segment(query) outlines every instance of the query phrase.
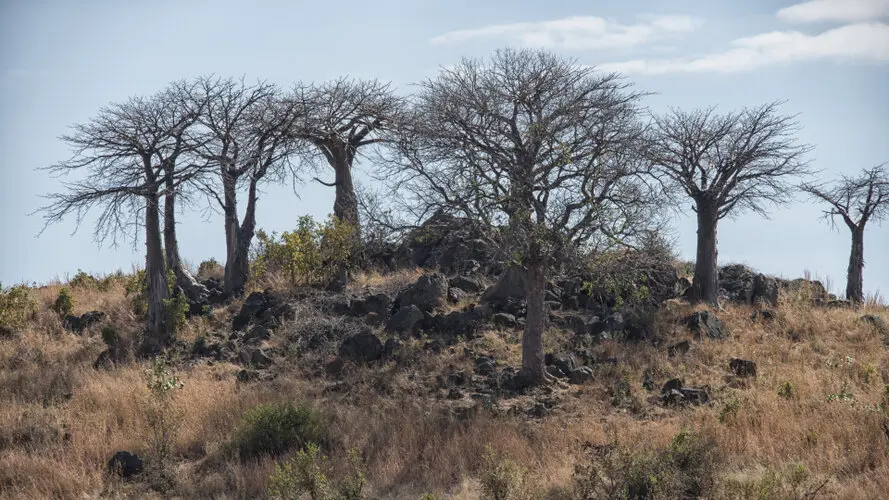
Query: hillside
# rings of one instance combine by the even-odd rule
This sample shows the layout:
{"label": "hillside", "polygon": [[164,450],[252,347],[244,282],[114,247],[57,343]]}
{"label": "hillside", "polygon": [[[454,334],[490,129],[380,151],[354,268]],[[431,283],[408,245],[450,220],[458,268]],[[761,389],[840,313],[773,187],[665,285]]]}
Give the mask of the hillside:
{"label": "hillside", "polygon": [[[67,322],[54,309],[63,283],[24,290],[36,303],[18,327],[5,329],[0,340],[0,496],[8,498],[163,497],[186,498],[262,498],[272,489],[298,491],[301,470],[324,471],[331,492],[361,472],[364,498],[619,498],[626,496],[733,498],[876,498],[889,489],[889,339],[887,307],[873,304],[858,309],[830,299],[816,281],[780,282],[737,266],[723,268],[724,300],[719,312],[681,300],[683,277],[668,285],[672,296],[650,311],[628,306],[597,310],[576,279],[552,283],[549,293],[551,313],[545,338],[548,370],[556,381],[541,388],[525,388],[514,368],[521,365],[522,300],[508,297],[515,287],[488,268],[462,272],[463,258],[440,273],[407,265],[392,271],[359,271],[342,292],[274,283],[243,298],[219,301],[187,320],[164,358],[139,358],[131,347],[141,327],[125,275],[95,279],[82,274],[64,287],[74,301]],[[108,471],[109,459],[119,450],[137,454],[140,468]],[[297,452],[308,441],[316,442],[324,461]],[[276,474],[276,465],[291,458],[292,467]]]}

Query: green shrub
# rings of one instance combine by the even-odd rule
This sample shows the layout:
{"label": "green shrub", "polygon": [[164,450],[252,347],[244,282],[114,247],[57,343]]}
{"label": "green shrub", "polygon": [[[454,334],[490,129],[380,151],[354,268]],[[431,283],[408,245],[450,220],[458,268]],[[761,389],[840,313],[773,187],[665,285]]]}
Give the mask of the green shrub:
{"label": "green shrub", "polygon": [[297,500],[307,496],[313,500],[359,500],[364,498],[362,491],[366,481],[363,462],[360,454],[355,448],[348,451],[349,471],[336,488],[329,478],[332,471],[328,457],[322,455],[317,444],[310,442],[290,459],[277,465],[275,473],[270,477],[268,490],[270,498]]}
{"label": "green shrub", "polygon": [[58,314],[60,318],[64,318],[72,314],[73,304],[73,299],[69,292],[67,287],[62,287],[55,301],[51,306],[51,309]]}
{"label": "green shrub", "polygon": [[796,398],[796,391],[792,383],[786,380],[778,389],[778,395],[784,399],[790,400]]}
{"label": "green shrub", "polygon": [[68,281],[68,285],[73,288],[92,289],[98,289],[100,284],[100,280],[78,268],[78,271],[73,278]]}
{"label": "green shrub", "polygon": [[669,498],[696,498],[712,490],[715,485],[717,473],[721,460],[715,441],[694,433],[683,431],[677,434],[666,449],[656,450],[621,445],[615,441],[601,446],[594,447],[588,452],[588,456],[575,467],[575,494],[581,499],[629,499],[658,497]]}
{"label": "green shrub", "polygon": [[182,417],[182,412],[173,405],[172,399],[174,391],[182,388],[183,384],[177,376],[168,369],[167,360],[160,356],[152,359],[151,367],[145,371],[146,384],[149,390],[149,398],[145,405],[145,414],[148,422],[149,434],[150,453],[156,465],[162,468],[170,454],[172,445]]}
{"label": "green shrub", "polygon": [[262,454],[279,455],[295,448],[301,448],[310,442],[318,443],[323,441],[325,431],[321,416],[310,407],[305,405],[296,406],[289,402],[257,405],[246,412],[234,438],[234,447],[242,458],[254,457]]}
{"label": "green shrub", "polygon": [[125,295],[130,298],[131,306],[133,313],[137,316],[144,316],[147,312],[147,285],[146,274],[144,270],[138,270],[125,282]]}
{"label": "green shrub", "polygon": [[190,306],[186,297],[180,293],[176,293],[170,298],[163,301],[164,306],[165,322],[169,330],[175,333],[181,332],[187,322],[187,316]]}
{"label": "green shrub", "polygon": [[197,273],[197,277],[202,280],[205,280],[209,278],[221,278],[224,274],[224,268],[215,258],[211,258],[200,263]]}
{"label": "green shrub", "polygon": [[499,457],[490,447],[487,447],[483,458],[483,465],[480,475],[480,480],[483,498],[494,500],[511,500],[527,497],[526,480],[527,472],[521,466],[510,460]]}
{"label": "green shrub", "polygon": [[17,286],[7,289],[3,289],[0,285],[0,328],[7,329],[17,329],[22,327],[33,315],[36,311],[36,303],[27,287],[23,286]]}
{"label": "green shrub", "polygon": [[256,233],[257,240],[251,265],[251,279],[260,285],[272,273],[284,275],[293,285],[323,285],[330,281],[339,268],[348,265],[357,249],[354,227],[331,216],[325,223],[319,223],[309,216],[304,216],[299,219],[297,228],[290,232],[286,232],[279,236],[274,232],[270,235],[261,230]]}
{"label": "green shrub", "polygon": [[120,338],[119,334],[115,328],[106,325],[102,328],[101,333],[101,337],[103,341],[108,348],[115,348],[119,346],[120,342]]}
{"label": "green shrub", "polygon": [[733,396],[725,402],[723,406],[720,410],[717,418],[720,423],[732,423],[736,416],[741,405],[739,397]]}

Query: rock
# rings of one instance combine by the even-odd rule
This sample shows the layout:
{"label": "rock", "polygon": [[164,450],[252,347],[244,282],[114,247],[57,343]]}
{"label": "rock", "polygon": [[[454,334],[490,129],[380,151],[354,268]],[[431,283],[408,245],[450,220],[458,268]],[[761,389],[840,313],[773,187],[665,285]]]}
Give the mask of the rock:
{"label": "rock", "polygon": [[550,364],[557,366],[560,370],[566,374],[569,374],[577,368],[577,364],[576,360],[572,354],[568,352],[560,352],[560,353],[553,355]]}
{"label": "rock", "polygon": [[417,331],[419,324],[423,321],[425,317],[422,311],[415,305],[413,304],[400,308],[396,314],[392,316],[387,325],[386,330],[406,335],[411,335]]}
{"label": "rock", "polygon": [[579,296],[574,295],[568,296],[563,299],[563,309],[577,310],[580,307],[578,297]]}
{"label": "rock", "polygon": [[791,293],[810,298],[815,302],[826,302],[831,300],[827,291],[823,284],[819,281],[815,280],[808,280],[803,278],[800,278],[789,281],[782,280],[778,282],[779,286]]}
{"label": "rock", "polygon": [[883,318],[879,316],[871,314],[867,314],[860,317],[858,321],[862,323],[868,324],[871,326],[884,336],[889,335],[889,326]]}
{"label": "rock", "polygon": [[485,306],[476,306],[471,309],[464,311],[453,311],[445,315],[435,317],[432,322],[434,330],[449,338],[455,338],[460,335],[466,339],[471,339],[475,338],[475,333],[481,322],[491,317],[490,309]]}
{"label": "rock", "polygon": [[232,319],[232,330],[237,331],[243,330],[247,325],[268,308],[266,297],[263,292],[253,292],[245,300],[238,314]]}
{"label": "rock", "polygon": [[655,390],[656,386],[653,373],[651,369],[646,369],[643,373],[643,379],[642,384],[643,388],[647,391],[651,391]]}
{"label": "rock", "polygon": [[140,474],[143,470],[143,463],[141,459],[138,455],[125,451],[118,451],[110,458],[107,464],[108,471],[124,478],[128,478]]}
{"label": "rock", "polygon": [[593,370],[589,367],[580,367],[570,371],[568,378],[570,384],[580,385],[585,383],[593,378]]}
{"label": "rock", "polygon": [[675,406],[685,404],[706,404],[709,400],[709,396],[706,390],[701,388],[684,387],[683,382],[679,379],[672,379],[665,383],[661,391],[661,400],[667,406]]}
{"label": "rock", "polygon": [[469,295],[465,291],[459,288],[455,287],[450,287],[448,290],[448,300],[453,303],[458,303],[465,299]]}
{"label": "rock", "polygon": [[390,359],[394,357],[395,353],[403,347],[403,343],[400,339],[390,338],[386,340],[383,346],[383,352],[382,357],[386,359]]}
{"label": "rock", "polygon": [[432,340],[424,343],[423,349],[431,351],[436,354],[440,354],[441,351],[444,347],[441,341],[437,340]]}
{"label": "rock", "polygon": [[674,357],[677,355],[683,355],[690,350],[690,341],[681,341],[668,347],[668,357]]}
{"label": "rock", "polygon": [[751,320],[755,321],[760,320],[768,322],[773,321],[777,319],[778,315],[777,311],[772,309],[762,309],[755,312],[751,314]]}
{"label": "rock", "polygon": [[236,381],[240,383],[247,383],[256,380],[259,376],[259,371],[255,370],[242,369],[237,372],[236,377]]}
{"label": "rock", "polygon": [[687,277],[680,277],[677,281],[675,289],[676,295],[678,297],[683,297],[686,291],[690,289],[692,285],[692,280]]}
{"label": "rock", "polygon": [[394,300],[388,295],[384,293],[377,293],[366,297],[362,299],[358,299],[350,301],[350,307],[351,313],[357,316],[361,316],[369,314],[376,314],[385,318],[389,316]]}
{"label": "rock", "polygon": [[257,325],[250,329],[250,331],[244,335],[243,342],[248,343],[256,343],[261,342],[267,340],[271,337],[271,332],[266,328],[262,326]]}
{"label": "rock", "polygon": [[501,388],[508,391],[519,392],[523,391],[533,385],[533,378],[528,374],[522,370],[516,373],[507,372],[501,373],[500,384]]}
{"label": "rock", "polygon": [[831,300],[826,303],[826,307],[831,308],[845,309],[849,308],[853,308],[854,304],[849,300],[843,299],[837,300]]}
{"label": "rock", "polygon": [[731,358],[729,364],[730,371],[739,377],[755,377],[757,374],[757,366],[755,362],[738,358]]}
{"label": "rock", "polygon": [[325,365],[325,370],[329,375],[333,376],[337,376],[341,375],[345,365],[345,361],[340,357],[335,357],[327,362]]}
{"label": "rock", "polygon": [[694,334],[696,339],[701,339],[705,337],[715,340],[719,340],[727,338],[728,336],[723,323],[715,314],[709,311],[697,311],[687,318],[687,324]]}
{"label": "rock", "polygon": [[549,365],[545,367],[547,373],[554,377],[559,378],[563,378],[567,376],[567,374],[561,370],[558,366],[554,365]]}
{"label": "rock", "polygon": [[113,353],[110,348],[101,352],[93,364],[93,368],[96,370],[109,370],[113,368],[115,364]]}
{"label": "rock", "polygon": [[381,358],[383,353],[383,345],[379,338],[370,331],[366,330],[345,339],[341,344],[338,351],[340,357],[350,360],[367,362],[377,360]]}
{"label": "rock", "polygon": [[459,276],[449,280],[449,286],[452,288],[458,288],[466,292],[475,293],[482,291],[483,287],[481,283],[477,280],[466,276]]}
{"label": "rock", "polygon": [[501,302],[511,298],[518,299],[524,299],[526,291],[526,272],[522,269],[514,266],[508,268],[498,279],[496,283],[485,290],[481,297],[481,302]]}
{"label": "rock", "polygon": [[517,326],[517,322],[515,316],[511,314],[501,312],[494,314],[492,318],[495,325],[502,327],[509,328],[514,328]]}
{"label": "rock", "polygon": [[752,303],[763,303],[774,307],[778,305],[779,284],[775,278],[766,276],[758,273],[753,279]]}
{"label": "rock", "polygon": [[447,297],[448,283],[443,274],[436,273],[421,276],[416,283],[410,286],[401,292],[395,300],[396,304],[399,309],[412,305],[423,311],[430,311],[444,305]]}
{"label": "rock", "polygon": [[102,321],[105,317],[105,313],[98,311],[89,311],[80,316],[76,316],[68,315],[63,322],[65,327],[75,333],[81,334],[88,328]]}
{"label": "rock", "polygon": [[256,348],[248,348],[244,347],[238,354],[238,358],[241,364],[251,366],[262,369],[267,368],[271,365],[273,361],[262,349]]}
{"label": "rock", "polygon": [[475,364],[475,373],[485,376],[492,374],[496,369],[495,362],[491,357],[483,356],[476,359]]}
{"label": "rock", "polygon": [[721,267],[718,272],[719,286],[721,292],[732,302],[743,304],[750,304],[763,303],[773,306],[777,306],[779,283],[775,278],[758,273],[743,265],[736,264]]}
{"label": "rock", "polygon": [[666,382],[663,386],[661,392],[666,393],[672,390],[678,390],[684,385],[681,379],[675,378]]}

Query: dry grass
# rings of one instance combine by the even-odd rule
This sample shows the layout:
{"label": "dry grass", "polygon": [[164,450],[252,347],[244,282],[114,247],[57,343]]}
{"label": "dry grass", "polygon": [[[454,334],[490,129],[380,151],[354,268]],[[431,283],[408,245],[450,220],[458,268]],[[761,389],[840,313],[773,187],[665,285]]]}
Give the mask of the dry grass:
{"label": "dry grass", "polygon": [[[665,345],[689,337],[679,322],[695,308],[677,301],[661,311],[657,324],[664,339],[661,345],[602,342],[594,348],[598,356],[618,358],[618,364],[597,369],[595,381],[584,386],[557,386],[551,395],[559,400],[558,408],[541,420],[510,414],[509,408],[533,403],[533,395],[496,401],[492,412],[469,400],[447,401],[434,389],[436,377],[459,371],[472,372],[472,360],[463,354],[464,346],[495,357],[500,364],[518,364],[520,331],[490,330],[469,343],[446,348],[439,356],[423,352],[421,339],[405,347],[407,363],[365,367],[350,366],[339,386],[318,375],[311,358],[289,361],[272,382],[236,384],[235,365],[195,363],[178,366],[184,385],[173,400],[183,415],[173,446],[173,494],[185,498],[261,498],[275,463],[270,458],[243,462],[225,448],[245,411],[256,404],[282,400],[308,402],[322,413],[332,436],[331,463],[342,465],[346,449],[357,446],[365,455],[371,491],[378,498],[418,498],[428,491],[442,498],[479,498],[478,476],[485,447],[526,467],[534,493],[571,491],[573,466],[585,443],[621,442],[648,449],[666,446],[680,429],[692,428],[711,435],[725,461],[721,473],[725,490],[715,496],[746,498],[772,476],[783,482],[802,463],[813,485],[827,480],[821,495],[834,498],[879,498],[889,487],[889,423],[886,412],[873,410],[888,397],[889,352],[874,329],[857,321],[862,311],[815,309],[792,297],[783,297],[777,321],[751,320],[752,307],[728,306],[720,314],[732,336],[729,340],[694,342],[688,354],[668,358]],[[144,408],[147,396],[142,362],[119,366],[111,371],[94,371],[91,363],[104,347],[93,331],[80,338],[63,331],[59,319],[48,309],[61,285],[34,290],[40,309],[27,329],[12,339],[0,340],[0,498],[147,497],[154,495],[144,484],[115,481],[103,472],[107,459],[118,449],[145,453],[148,428]],[[131,337],[139,327],[118,284],[107,291],[74,289],[75,313],[96,309],[109,313],[108,323]],[[658,385],[675,376],[692,386],[709,386],[713,404],[694,408],[668,410],[652,402],[658,391],[648,392],[641,386],[646,370]],[[351,290],[395,290],[417,279],[420,271],[405,271],[392,276],[360,275]],[[239,305],[233,304],[191,324],[183,337],[190,339],[212,329],[223,328]],[[734,356],[757,361],[760,375],[741,382],[728,375],[727,361]],[[551,331],[546,345],[554,351],[570,338],[564,332]],[[470,419],[460,419],[452,408],[473,408]],[[885,309],[872,306],[866,311],[889,319]],[[615,392],[620,380],[627,384],[628,394]]]}

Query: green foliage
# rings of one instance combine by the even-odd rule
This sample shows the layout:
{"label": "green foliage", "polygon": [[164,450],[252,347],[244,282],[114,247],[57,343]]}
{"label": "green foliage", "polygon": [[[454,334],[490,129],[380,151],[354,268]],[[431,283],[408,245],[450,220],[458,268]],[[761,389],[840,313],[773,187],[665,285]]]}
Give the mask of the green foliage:
{"label": "green foliage", "polygon": [[288,402],[259,405],[248,410],[243,417],[241,425],[236,431],[233,443],[234,447],[242,458],[254,457],[264,454],[279,455],[295,448],[301,448],[310,442],[322,442],[325,434],[325,429],[320,415],[310,407],[305,405],[296,406]]}
{"label": "green foliage", "polygon": [[97,278],[79,269],[78,270],[74,277],[68,281],[68,285],[73,288],[92,289],[98,289],[100,282]]}
{"label": "green foliage", "polygon": [[133,313],[137,316],[144,316],[147,312],[147,282],[145,270],[138,270],[125,283],[125,295],[130,298]]}
{"label": "green foliage", "polygon": [[145,413],[149,429],[149,443],[152,456],[158,465],[162,466],[170,455],[172,443],[183,414],[173,404],[173,392],[182,388],[183,384],[176,375],[168,369],[166,359],[160,356],[152,359],[150,368],[145,370],[146,385],[149,391],[149,398],[145,405]]}
{"label": "green foliage", "polygon": [[363,463],[360,453],[355,448],[348,451],[349,471],[337,489],[330,480],[331,470],[328,457],[322,455],[317,444],[310,442],[290,459],[277,465],[275,473],[270,478],[268,491],[271,498],[297,500],[307,496],[313,500],[359,500],[364,498],[362,491],[366,482]]}
{"label": "green foliage", "polygon": [[62,287],[55,301],[51,306],[51,309],[58,314],[60,318],[64,318],[72,314],[73,304],[73,299],[69,292],[67,287]]}
{"label": "green foliage", "polygon": [[712,490],[716,480],[716,474],[721,460],[715,441],[687,431],[683,431],[677,434],[666,449],[650,450],[636,446],[622,446],[616,441],[590,449],[587,458],[576,466],[574,475],[576,497],[586,500],[604,498],[611,499],[664,498],[696,498]]}
{"label": "green foliage", "polygon": [[164,306],[165,322],[169,330],[175,333],[180,333],[187,322],[187,316],[190,306],[186,297],[180,293],[176,293],[170,298],[163,301]]}
{"label": "green foliage", "polygon": [[9,329],[14,329],[21,328],[33,315],[36,311],[36,303],[28,288],[24,286],[17,286],[4,290],[0,285],[0,328]]}
{"label": "green foliage", "polygon": [[786,381],[778,388],[778,395],[784,399],[790,400],[796,398],[796,389],[790,381]]}
{"label": "green foliage", "polygon": [[735,396],[727,400],[719,412],[717,418],[720,423],[732,423],[736,417],[741,405],[739,398]]}
{"label": "green foliage", "polygon": [[494,500],[509,500],[525,498],[528,492],[525,484],[527,473],[525,469],[511,460],[501,458],[488,446],[483,457],[483,464],[480,474],[480,480],[483,498]]}
{"label": "green foliage", "polygon": [[204,280],[213,277],[221,277],[224,273],[224,268],[215,258],[211,258],[200,263],[197,274],[197,278]]}
{"label": "green foliage", "polygon": [[323,285],[330,281],[340,267],[348,266],[357,248],[354,227],[331,216],[325,223],[316,222],[311,216],[303,216],[299,220],[297,229],[278,236],[275,232],[268,234],[260,229],[256,234],[257,241],[251,265],[251,280],[261,284],[272,274],[282,274],[294,285]]}
{"label": "green foliage", "polygon": [[120,340],[119,334],[116,329],[110,326],[104,326],[101,331],[101,337],[106,346],[110,348],[115,348],[119,346]]}

